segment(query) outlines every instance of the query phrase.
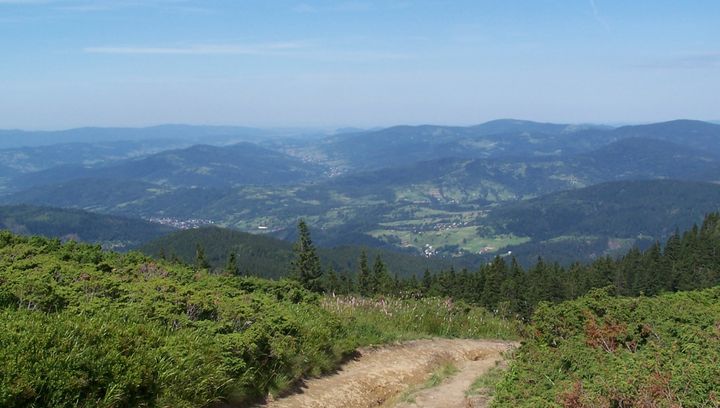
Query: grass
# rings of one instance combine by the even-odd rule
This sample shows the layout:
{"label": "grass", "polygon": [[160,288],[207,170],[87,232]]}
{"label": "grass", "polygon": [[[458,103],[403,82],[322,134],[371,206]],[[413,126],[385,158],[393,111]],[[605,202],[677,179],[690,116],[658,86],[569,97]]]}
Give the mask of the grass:
{"label": "grass", "polygon": [[451,362],[443,365],[437,370],[433,372],[424,385],[424,388],[431,388],[435,387],[439,385],[446,379],[456,374],[460,370]]}
{"label": "grass", "polygon": [[416,403],[415,399],[417,394],[422,391],[431,388],[433,388],[441,384],[447,379],[459,372],[459,370],[453,362],[446,362],[434,371],[430,375],[424,383],[414,387],[411,387],[402,393],[397,399],[397,400],[408,403]]}
{"label": "grass", "polygon": [[441,230],[410,231],[398,229],[388,228],[372,230],[368,234],[376,238],[388,240],[394,237],[398,238],[404,244],[422,250],[428,245],[430,245],[437,250],[447,246],[457,246],[464,251],[472,253],[487,252],[496,252],[510,245],[518,245],[530,241],[530,237],[519,237],[512,234],[501,234],[489,237],[485,237],[477,235],[477,226],[465,226],[461,227],[451,227]]}
{"label": "grass", "polygon": [[363,346],[423,338],[440,337],[511,339],[518,339],[518,322],[498,317],[482,308],[438,298],[420,299],[369,299],[350,296],[348,297],[326,297],[322,302],[322,307],[346,323],[351,331],[349,337],[355,340],[357,346]]}
{"label": "grass", "polygon": [[506,368],[500,365],[497,365],[489,370],[483,375],[477,378],[466,392],[466,396],[485,395],[489,397],[494,396],[497,384],[502,380],[506,372]]}

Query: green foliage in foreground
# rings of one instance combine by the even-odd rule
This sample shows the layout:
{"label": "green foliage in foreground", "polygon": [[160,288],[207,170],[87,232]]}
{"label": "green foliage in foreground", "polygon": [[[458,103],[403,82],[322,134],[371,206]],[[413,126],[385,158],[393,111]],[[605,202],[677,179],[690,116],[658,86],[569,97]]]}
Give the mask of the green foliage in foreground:
{"label": "green foliage in foreground", "polygon": [[607,290],[597,290],[579,299],[553,306],[542,303],[534,315],[532,324],[528,329],[528,339],[519,350],[504,380],[498,385],[494,407],[543,407],[547,406],[582,407],[715,407],[720,406],[720,287],[700,291],[682,292],[651,297],[628,298],[611,296]]}
{"label": "green foliage in foreground", "polygon": [[[374,314],[359,321],[350,319],[323,305],[322,297],[304,289],[294,282],[212,275],[203,270],[153,260],[136,253],[123,255],[101,251],[100,247],[36,238],[23,238],[0,231],[0,407],[48,406],[59,407],[200,407],[215,401],[244,401],[286,388],[301,376],[318,374],[336,367],[340,360],[359,346],[380,340],[374,333],[382,333],[385,325],[394,325],[392,314]],[[410,336],[445,335],[442,326],[427,325],[417,328]],[[481,334],[465,326],[452,329],[449,335],[472,336]],[[488,327],[500,324],[490,316],[483,314]],[[478,309],[466,308],[467,316],[482,314]],[[445,311],[454,319],[458,312]]]}

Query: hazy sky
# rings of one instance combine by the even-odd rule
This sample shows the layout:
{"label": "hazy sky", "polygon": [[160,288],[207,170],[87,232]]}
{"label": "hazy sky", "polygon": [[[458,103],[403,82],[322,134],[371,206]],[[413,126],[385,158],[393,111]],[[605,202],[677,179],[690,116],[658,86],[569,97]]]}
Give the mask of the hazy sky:
{"label": "hazy sky", "polygon": [[50,129],[94,125],[136,126],[163,123],[234,124],[258,126],[368,126],[407,123],[469,124],[504,117],[566,122],[644,122],[677,118],[720,119],[720,0],[436,0],[331,1],[155,0],[0,0],[0,128]]}

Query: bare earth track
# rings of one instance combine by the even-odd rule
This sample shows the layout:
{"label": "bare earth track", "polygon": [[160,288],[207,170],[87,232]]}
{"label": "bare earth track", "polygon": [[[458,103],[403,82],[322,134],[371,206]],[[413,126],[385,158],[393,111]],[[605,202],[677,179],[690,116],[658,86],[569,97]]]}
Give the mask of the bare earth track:
{"label": "bare earth track", "polygon": [[[263,408],[321,408],[340,407],[347,408],[380,407],[435,407],[452,408],[483,407],[486,401],[481,398],[474,401],[466,399],[465,392],[476,378],[502,360],[501,354],[515,345],[509,342],[457,339],[432,339],[415,341],[379,348],[361,349],[358,358],[344,365],[336,374],[325,377],[307,380],[296,394],[266,403]],[[415,403],[403,402],[395,404],[394,399],[405,390],[425,382],[430,374],[442,365],[452,362],[460,371],[439,385],[414,394]]]}

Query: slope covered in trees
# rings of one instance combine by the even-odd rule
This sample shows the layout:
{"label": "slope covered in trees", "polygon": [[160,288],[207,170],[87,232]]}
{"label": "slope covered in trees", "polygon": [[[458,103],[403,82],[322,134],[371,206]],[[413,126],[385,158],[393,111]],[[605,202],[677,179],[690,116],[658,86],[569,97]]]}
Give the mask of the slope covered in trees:
{"label": "slope covered in trees", "polygon": [[533,238],[529,243],[510,246],[506,249],[512,251],[524,265],[529,265],[539,256],[566,264],[611,255],[621,255],[634,245],[645,249],[656,240],[664,241],[677,230],[684,230],[697,223],[701,223],[705,214],[720,210],[720,188],[718,184],[671,180],[647,180],[604,183],[584,188],[559,192],[533,199],[509,204],[492,209],[479,228],[479,233],[510,233]]}
{"label": "slope covered in trees", "polygon": [[[166,235],[143,245],[139,250],[151,256],[172,259],[176,258],[187,264],[194,264],[196,260],[196,253],[198,246],[203,248],[206,260],[214,271],[224,271],[231,253],[236,255],[237,274],[274,278],[286,277],[293,257],[292,243],[267,236],[216,227],[204,227],[202,228],[179,231]],[[373,258],[380,256],[391,272],[405,278],[420,273],[426,269],[437,270],[449,267],[453,262],[441,259],[433,259],[374,248],[363,248],[356,245],[331,248],[321,247],[317,249],[324,270],[332,269],[339,273],[353,273],[358,270],[358,262],[361,251],[365,250],[368,257]],[[467,263],[472,264],[480,261],[467,259]],[[314,229],[311,236],[315,237]]]}
{"label": "slope covered in trees", "polygon": [[141,158],[128,160],[100,167],[66,166],[30,173],[17,178],[15,182],[19,188],[60,183],[80,179],[97,178],[140,181],[157,184],[179,187],[203,186],[208,187],[231,187],[239,185],[265,185],[298,183],[321,177],[325,168],[321,166],[303,162],[299,159],[249,143],[241,143],[228,146],[197,145],[182,149],[165,151]]}
{"label": "slope covered in trees", "polygon": [[[720,284],[720,225],[720,215],[716,213],[707,216],[701,226],[695,226],[683,233],[676,233],[670,236],[663,247],[658,241],[644,251],[634,248],[620,258],[604,257],[588,264],[573,263],[565,268],[557,263],[548,263],[539,258],[535,264],[525,269],[512,257],[499,257],[475,270],[462,270],[448,269],[435,274],[427,272],[418,280],[402,280],[396,290],[416,292],[425,296],[447,296],[483,306],[498,313],[528,319],[537,305],[543,301],[558,302],[577,298],[596,288],[613,287],[616,293],[623,296],[656,295],[661,293],[709,288]],[[376,291],[369,294],[384,292]]]}
{"label": "slope covered in trees", "polygon": [[140,220],[116,216],[91,213],[87,211],[23,205],[16,206],[0,206],[0,229],[7,229],[17,234],[28,235],[39,235],[51,238],[73,239],[84,242],[101,244],[105,249],[125,250],[137,247],[142,244],[174,231],[173,228]]}

